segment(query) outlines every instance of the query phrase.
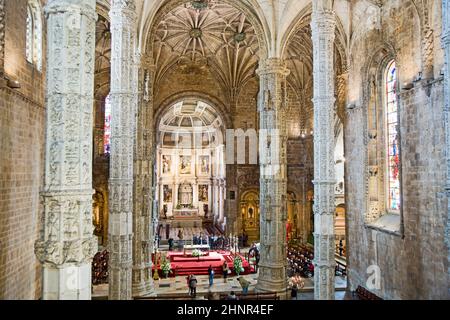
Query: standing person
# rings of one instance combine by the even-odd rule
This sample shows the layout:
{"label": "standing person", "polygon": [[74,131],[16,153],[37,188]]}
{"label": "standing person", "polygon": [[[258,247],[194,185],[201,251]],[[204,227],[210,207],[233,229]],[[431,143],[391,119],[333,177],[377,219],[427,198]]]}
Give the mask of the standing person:
{"label": "standing person", "polygon": [[294,283],[291,288],[291,299],[293,300],[297,300],[298,291],[298,287],[296,283]]}
{"label": "standing person", "polygon": [[258,267],[260,259],[260,255],[259,250],[256,249],[255,255],[255,259],[256,265],[255,263],[256,271],[256,272],[258,271]]}
{"label": "standing person", "polygon": [[214,275],[214,271],[211,265],[210,265],[208,269],[209,281],[209,286],[212,286],[213,285]]}
{"label": "standing person", "polygon": [[173,251],[174,238],[173,240],[173,238],[169,238],[168,242],[169,246],[169,251]]}
{"label": "standing person", "polygon": [[191,292],[191,294],[195,299],[196,295],[196,292],[197,280],[194,275],[191,275],[191,277],[189,281],[190,288]]}
{"label": "standing person", "polygon": [[186,277],[188,289],[188,294],[191,295],[191,289],[190,280],[192,275],[189,275]]}
{"label": "standing person", "polygon": [[182,229],[179,229],[178,234],[178,239],[179,237],[178,244],[178,249],[181,251],[183,248],[183,233]]}
{"label": "standing person", "polygon": [[238,280],[242,288],[242,291],[243,295],[247,295],[249,286],[250,284],[250,282],[243,277],[242,276],[238,278]]}
{"label": "standing person", "polygon": [[225,260],[222,266],[222,268],[224,279],[224,281],[225,283],[228,275],[229,270],[228,265],[226,261]]}

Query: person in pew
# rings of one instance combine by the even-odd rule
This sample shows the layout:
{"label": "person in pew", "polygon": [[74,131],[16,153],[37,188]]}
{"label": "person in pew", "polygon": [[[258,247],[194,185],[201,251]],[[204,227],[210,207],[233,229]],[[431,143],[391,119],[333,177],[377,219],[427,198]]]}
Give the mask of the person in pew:
{"label": "person in pew", "polygon": [[342,256],[343,256],[343,251],[344,247],[343,245],[343,241],[342,238],[339,242],[339,255]]}
{"label": "person in pew", "polygon": [[238,297],[236,296],[234,291],[231,291],[227,298],[227,300],[238,300]]}

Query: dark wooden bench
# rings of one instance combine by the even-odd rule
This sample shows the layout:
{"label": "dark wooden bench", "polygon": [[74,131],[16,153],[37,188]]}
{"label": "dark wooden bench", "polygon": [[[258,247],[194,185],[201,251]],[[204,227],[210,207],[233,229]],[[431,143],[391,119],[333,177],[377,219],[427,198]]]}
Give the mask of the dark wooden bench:
{"label": "dark wooden bench", "polygon": [[161,296],[157,296],[145,297],[139,296],[132,298],[135,300],[190,300],[194,299],[190,296],[188,295],[165,295]]}
{"label": "dark wooden bench", "polygon": [[[240,293],[236,293],[238,300],[280,300],[280,297],[275,293],[250,293],[246,295],[244,295]],[[220,294],[220,300],[227,300],[228,296],[228,294]]]}
{"label": "dark wooden bench", "polygon": [[354,293],[354,297],[355,297],[360,300],[384,300],[382,299],[373,293],[369,291],[363,287],[359,285]]}

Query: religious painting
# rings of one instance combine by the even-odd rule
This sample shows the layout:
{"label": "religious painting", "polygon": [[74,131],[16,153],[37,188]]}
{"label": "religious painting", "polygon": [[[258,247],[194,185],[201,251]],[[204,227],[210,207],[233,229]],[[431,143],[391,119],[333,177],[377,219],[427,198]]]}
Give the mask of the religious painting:
{"label": "religious painting", "polygon": [[171,156],[167,155],[163,155],[162,158],[162,173],[165,174],[169,174],[171,170]]}
{"label": "religious painting", "polygon": [[179,188],[179,205],[184,208],[191,208],[193,204],[193,189],[191,184],[187,183],[183,183]]}
{"label": "religious painting", "polygon": [[208,175],[210,170],[209,157],[210,156],[200,156],[200,173],[203,174]]}
{"label": "religious painting", "polygon": [[163,201],[166,202],[172,202],[172,188],[168,185],[164,185],[163,188]]}
{"label": "religious painting", "polygon": [[199,193],[198,197],[199,201],[204,202],[208,202],[208,185],[199,185]]}
{"label": "religious painting", "polygon": [[180,170],[180,174],[191,174],[191,156],[180,156],[180,162],[179,166]]}

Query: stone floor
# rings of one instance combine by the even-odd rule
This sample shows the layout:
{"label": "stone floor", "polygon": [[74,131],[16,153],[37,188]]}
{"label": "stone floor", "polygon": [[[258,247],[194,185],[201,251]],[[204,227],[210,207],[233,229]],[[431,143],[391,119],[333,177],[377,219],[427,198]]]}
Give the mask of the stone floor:
{"label": "stone floor", "polygon": [[[236,276],[230,277],[225,281],[222,277],[216,277],[214,280],[213,286],[209,287],[208,276],[206,275],[204,276],[196,276],[198,281],[197,292],[197,298],[201,299],[207,295],[209,291],[216,293],[228,293],[232,291],[241,292],[242,290]],[[155,290],[157,295],[163,297],[166,295],[186,296],[188,293],[188,289],[185,277],[180,276],[174,278],[162,279],[155,281]],[[305,287],[299,291],[298,300],[313,300],[313,281],[312,277],[307,279],[303,279],[305,283]],[[346,286],[346,277],[336,277],[336,300],[343,300],[344,298]],[[104,285],[94,286],[93,298],[97,298],[106,297],[108,294],[108,284]],[[254,292],[258,274],[251,274],[243,276],[245,278],[250,282],[249,293]],[[290,300],[290,292],[287,291],[287,296]]]}

